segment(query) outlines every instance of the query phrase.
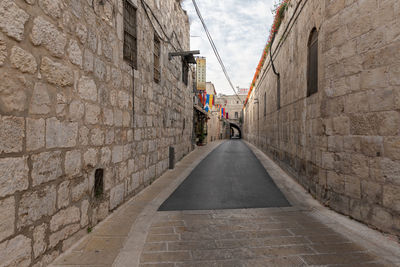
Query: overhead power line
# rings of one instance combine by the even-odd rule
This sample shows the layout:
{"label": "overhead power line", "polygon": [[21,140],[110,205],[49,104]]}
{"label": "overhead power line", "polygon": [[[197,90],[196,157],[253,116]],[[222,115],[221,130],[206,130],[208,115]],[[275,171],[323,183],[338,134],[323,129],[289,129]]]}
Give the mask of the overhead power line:
{"label": "overhead power line", "polygon": [[[173,29],[171,36],[169,37],[164,28],[157,17],[154,13],[150,6],[143,0],[141,0],[141,3],[147,17],[149,21],[155,32],[160,39],[162,41],[165,43],[169,43],[174,49],[176,51],[182,51],[182,47],[177,36],[176,32]],[[148,12],[148,10],[149,10],[152,16],[156,21],[163,34],[166,38],[165,40],[158,32],[152,21]],[[174,35],[175,35],[177,43],[178,43],[180,49],[177,49],[174,45],[171,40],[172,39]]]}
{"label": "overhead power line", "polygon": [[205,31],[211,46],[218,61],[227,80],[235,94],[238,98],[241,102],[241,100],[235,89],[231,80],[228,74],[224,64],[221,57],[220,56],[213,40],[210,33],[209,32],[207,27],[202,16],[195,0],[192,0],[194,6],[197,14],[200,20]]}

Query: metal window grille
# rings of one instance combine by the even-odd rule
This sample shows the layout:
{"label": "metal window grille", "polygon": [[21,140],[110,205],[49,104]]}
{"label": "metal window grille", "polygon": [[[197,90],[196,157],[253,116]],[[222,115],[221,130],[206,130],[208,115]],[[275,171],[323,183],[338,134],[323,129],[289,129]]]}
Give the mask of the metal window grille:
{"label": "metal window grille", "polygon": [[238,119],[238,112],[235,112],[235,119]]}
{"label": "metal window grille", "polygon": [[318,92],[318,33],[316,29],[314,28],[311,33],[310,36],[308,47],[308,68],[307,73],[308,71],[307,88],[307,96],[309,96],[313,94]]}
{"label": "metal window grille", "polygon": [[155,35],[154,36],[154,81],[157,83],[159,83],[161,78],[160,65],[160,63],[161,47],[159,38]]}
{"label": "metal window grille", "polygon": [[123,57],[133,68],[137,69],[137,41],[136,18],[136,9],[128,0],[124,0],[124,38],[123,53]]}

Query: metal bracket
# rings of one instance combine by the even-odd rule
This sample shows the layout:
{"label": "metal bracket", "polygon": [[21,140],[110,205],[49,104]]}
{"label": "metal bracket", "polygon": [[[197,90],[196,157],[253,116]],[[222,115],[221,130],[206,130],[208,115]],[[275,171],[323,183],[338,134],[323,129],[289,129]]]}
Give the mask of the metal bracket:
{"label": "metal bracket", "polygon": [[188,51],[176,52],[172,52],[168,53],[168,57],[170,61],[172,58],[173,57],[179,56],[185,58],[185,60],[189,63],[196,64],[196,60],[195,60],[193,55],[198,54],[200,54],[200,52],[199,50],[196,50],[192,51]]}

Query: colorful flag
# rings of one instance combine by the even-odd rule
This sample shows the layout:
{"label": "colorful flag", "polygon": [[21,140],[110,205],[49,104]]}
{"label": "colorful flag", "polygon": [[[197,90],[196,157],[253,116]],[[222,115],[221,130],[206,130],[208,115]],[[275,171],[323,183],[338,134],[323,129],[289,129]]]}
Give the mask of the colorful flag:
{"label": "colorful flag", "polygon": [[210,96],[208,93],[206,96],[205,109],[205,111],[208,112],[210,111],[210,105],[209,107],[210,100]]}
{"label": "colorful flag", "polygon": [[226,113],[226,118],[229,119],[229,113]]}
{"label": "colorful flag", "polygon": [[210,95],[210,99],[209,104],[210,109],[212,109],[214,101],[214,96],[212,95]]}

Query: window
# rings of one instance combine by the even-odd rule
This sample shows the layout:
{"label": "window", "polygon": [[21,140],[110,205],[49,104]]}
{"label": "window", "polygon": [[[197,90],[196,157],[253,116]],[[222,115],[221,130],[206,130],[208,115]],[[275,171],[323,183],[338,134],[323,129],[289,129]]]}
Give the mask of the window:
{"label": "window", "polygon": [[160,69],[160,48],[161,50],[160,42],[159,38],[155,35],[154,36],[154,81],[159,84],[161,76]]}
{"label": "window", "polygon": [[182,80],[185,85],[188,85],[188,74],[189,68],[187,60],[184,58],[182,58]]}
{"label": "window", "polygon": [[264,118],[266,115],[266,91],[264,94]]}
{"label": "window", "polygon": [[237,101],[237,104],[239,104],[239,101]]}
{"label": "window", "polygon": [[307,81],[307,96],[309,96],[313,94],[318,92],[318,33],[315,27],[311,32],[308,45],[308,60]]}
{"label": "window", "polygon": [[137,43],[136,20],[136,10],[134,6],[128,0],[124,0],[124,36],[123,53],[123,57],[133,68],[137,69]]}
{"label": "window", "polygon": [[235,112],[235,119],[238,119],[238,112]]}

